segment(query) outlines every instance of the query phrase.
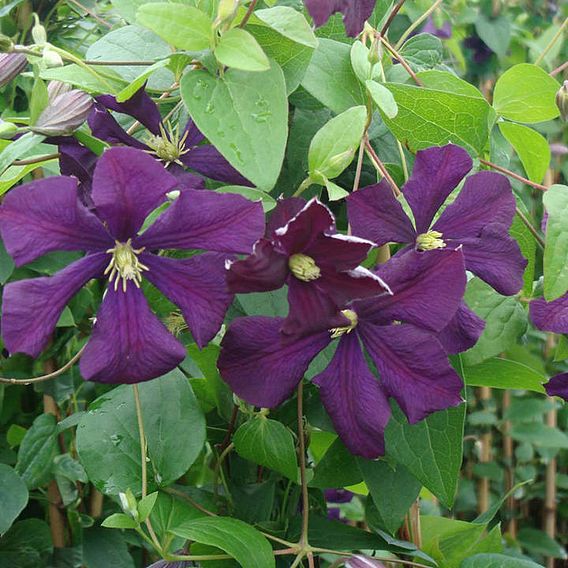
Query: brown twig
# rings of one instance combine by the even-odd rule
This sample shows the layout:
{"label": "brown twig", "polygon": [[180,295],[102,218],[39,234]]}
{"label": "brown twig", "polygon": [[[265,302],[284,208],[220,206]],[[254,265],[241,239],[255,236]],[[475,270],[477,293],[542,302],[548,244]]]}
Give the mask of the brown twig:
{"label": "brown twig", "polygon": [[519,175],[514,172],[483,159],[479,159],[479,162],[489,167],[523,183],[530,186],[543,191],[547,191],[548,187],[544,185],[533,182],[530,180]]}
{"label": "brown twig", "polygon": [[566,61],[558,67],[553,70],[548,74],[553,77],[565,70],[568,69],[568,61]]}
{"label": "brown twig", "polygon": [[[503,423],[503,455],[505,462],[505,489],[507,493],[513,488],[515,479],[514,460],[514,442],[510,435],[511,427],[511,422],[506,419]],[[506,502],[508,517],[507,531],[512,539],[516,539],[517,535],[517,524],[515,516],[515,499],[514,495],[509,495]],[[502,405],[502,412],[504,416],[510,406],[511,398],[511,393],[508,389],[503,392]]]}
{"label": "brown twig", "polygon": [[422,87],[424,86],[423,82],[419,79],[406,60],[381,34],[377,36],[381,42],[394,58],[396,58],[418,86]]}
{"label": "brown twig", "polygon": [[[478,513],[481,514],[485,513],[489,509],[490,503],[490,482],[489,478],[485,476],[481,476],[478,483]],[[491,461],[492,435],[490,429],[481,435],[479,443],[480,443],[480,455],[479,459],[480,463],[487,463]],[[488,387],[481,387],[479,390],[479,399],[482,401],[486,401],[491,400],[492,396],[491,389]]]}
{"label": "brown twig", "polygon": [[76,0],[67,0],[71,3],[83,10],[89,15],[99,22],[100,23],[110,29],[114,26],[111,24],[99,16],[94,12],[88,8],[86,7]]}
{"label": "brown twig", "polygon": [[387,20],[383,26],[380,32],[381,35],[385,35],[388,30],[392,22],[402,7],[405,2],[405,0],[399,0],[391,12]]}
{"label": "brown twig", "polygon": [[239,26],[240,28],[244,28],[248,22],[253,13],[255,8],[258,1],[259,0],[251,0],[250,4],[244,17]]}
{"label": "brown twig", "polygon": [[370,156],[372,161],[376,167],[391,186],[396,197],[401,194],[401,191],[383,163],[378,156],[375,151],[367,137],[365,140],[365,146],[367,151]]}
{"label": "brown twig", "polygon": [[545,245],[545,241],[538,232],[531,222],[525,215],[519,207],[516,207],[516,213],[519,217],[523,223],[528,229],[531,233],[540,247],[544,249]]}
{"label": "brown twig", "polygon": [[37,163],[41,163],[47,161],[59,158],[61,153],[55,153],[22,160],[16,160],[10,165],[15,166],[22,166],[29,165]]}
{"label": "brown twig", "polygon": [[230,444],[232,433],[233,433],[238,415],[239,409],[238,405],[234,404],[232,413],[227,431],[225,437],[222,442],[219,448],[221,452]]}

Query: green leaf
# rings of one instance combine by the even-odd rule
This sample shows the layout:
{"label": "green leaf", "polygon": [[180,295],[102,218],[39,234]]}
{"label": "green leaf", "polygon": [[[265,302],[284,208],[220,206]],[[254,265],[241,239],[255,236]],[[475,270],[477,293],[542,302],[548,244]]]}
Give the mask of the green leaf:
{"label": "green leaf", "polygon": [[532,295],[534,275],[535,275],[536,252],[537,244],[535,238],[517,213],[513,220],[509,233],[517,242],[524,258],[528,260],[523,277],[524,282],[523,291],[524,295],[529,297]]}
{"label": "green leaf", "polygon": [[334,183],[326,178],[324,181],[325,182],[325,186],[327,190],[328,196],[329,201],[337,201],[342,199],[349,195],[349,192],[345,190],[338,185]]}
{"label": "green leaf", "polygon": [[526,126],[509,122],[501,122],[499,125],[500,130],[503,135],[513,147],[519,157],[529,179],[537,183],[541,183],[549,166],[551,157],[551,152],[547,140],[540,134],[534,130]]}
{"label": "green leaf", "polygon": [[417,73],[417,75],[423,83],[425,87],[436,90],[445,91],[484,100],[483,94],[473,85],[451,73],[446,71],[436,70],[428,70]]}
{"label": "green leaf", "polygon": [[410,65],[415,72],[421,71],[434,68],[442,64],[444,59],[443,52],[443,45],[440,39],[433,35],[426,33],[420,33],[407,40],[401,48],[400,53]]}
{"label": "green leaf", "polygon": [[0,536],[8,530],[27,504],[29,496],[26,484],[18,474],[10,467],[4,464],[0,464],[0,511],[2,511],[0,518]]}
{"label": "green leaf", "polygon": [[134,568],[135,564],[128,550],[127,544],[120,532],[97,527],[92,527],[83,531],[83,562],[87,568]]}
{"label": "green leaf", "polygon": [[146,520],[152,511],[155,505],[156,501],[158,497],[158,492],[153,492],[140,500],[138,503],[138,511],[140,523]]}
{"label": "green leaf", "polygon": [[216,57],[219,62],[229,67],[246,71],[264,71],[270,69],[270,63],[266,55],[254,37],[248,32],[240,28],[233,28],[224,33],[214,51]]}
{"label": "green leaf", "polygon": [[451,507],[455,497],[463,452],[462,443],[465,415],[465,404],[435,413],[417,424],[409,425],[401,410],[396,407],[385,432],[387,455],[406,467],[414,476],[447,506]]}
{"label": "green leaf", "polygon": [[259,532],[249,525],[236,519],[223,517],[207,517],[205,518],[197,519],[182,525],[172,530],[173,534],[192,541],[217,547],[229,554],[244,568],[273,568],[275,564],[272,548],[267,539]]}
{"label": "green leaf", "polygon": [[15,523],[9,530],[0,540],[0,566],[14,568],[43,568],[46,564],[46,559],[51,557],[53,549],[49,525],[40,519],[27,519]]}
{"label": "green leaf", "polygon": [[324,488],[341,488],[359,483],[363,480],[363,476],[357,465],[357,458],[350,453],[338,437],[331,445],[317,465],[314,472],[314,477],[310,483],[310,487]]}
{"label": "green leaf", "polygon": [[[160,378],[140,384],[139,388],[149,457],[148,467],[150,487],[167,486],[186,472],[200,453],[205,439],[205,420],[187,379],[180,370],[175,370]],[[79,424],[77,431],[77,448],[80,459],[94,485],[105,494],[115,495],[129,488],[139,496],[141,492],[140,446],[133,391],[131,385],[122,385],[95,400]]]}
{"label": "green leaf", "polygon": [[[194,507],[172,495],[160,492],[155,505],[151,512],[150,519],[154,528],[160,539],[164,539],[171,530],[190,520],[203,517],[207,515]],[[214,511],[216,510],[214,502],[202,501],[200,489],[188,486],[184,486],[184,492],[189,492],[193,500],[204,506],[209,510]]]}
{"label": "green leaf", "polygon": [[124,102],[131,98],[148,80],[150,76],[160,69],[167,66],[170,60],[166,59],[165,60],[159,61],[148,67],[140,74],[126,87],[117,94],[115,98],[118,103]]}
{"label": "green leaf", "polygon": [[298,478],[298,471],[294,441],[291,432],[280,422],[263,417],[257,417],[246,422],[239,427],[233,438],[236,451],[241,457],[279,472],[295,482]]}
{"label": "green leaf", "polygon": [[155,2],[141,5],[137,12],[137,23],[151,30],[168,43],[179,49],[194,51],[200,51],[210,47],[212,38],[212,23],[207,14],[194,7],[178,3],[164,3]]}
{"label": "green leaf", "polygon": [[288,133],[288,107],[284,77],[279,67],[274,62],[268,72],[247,72],[230,69],[221,77],[217,78],[202,70],[189,72],[182,77],[181,86],[182,97],[191,116],[201,131],[232,165],[260,189],[270,190],[276,182],[282,166]]}
{"label": "green leaf", "polygon": [[451,141],[464,147],[473,154],[478,154],[485,148],[489,134],[488,124],[492,107],[484,100],[476,97],[431,89],[389,82],[385,86],[390,90],[398,106],[398,115],[392,119],[383,112],[383,117],[388,127],[399,140],[409,145],[413,151],[422,149],[435,145],[444,145]]}
{"label": "green leaf", "polygon": [[87,71],[85,68],[75,64],[71,64],[61,67],[47,68],[40,71],[41,78],[48,80],[54,80],[59,81],[73,85],[87,92],[95,94],[104,93],[115,94],[124,88],[126,82],[116,73],[107,67],[100,66],[96,66],[96,71],[92,72]]}
{"label": "green leaf", "polygon": [[349,45],[328,39],[320,39],[318,48],[314,52],[310,65],[302,82],[302,86],[314,97],[337,114],[342,112],[354,106],[365,104],[366,99],[364,87],[359,81],[352,68]]}
{"label": "green leaf", "polygon": [[215,191],[219,193],[231,193],[238,194],[252,201],[261,201],[265,213],[270,211],[276,207],[276,200],[270,194],[258,189],[245,186],[229,185],[231,186],[224,186],[216,189]]}
{"label": "green leaf", "polygon": [[544,297],[549,302],[558,298],[564,294],[568,288],[568,227],[566,223],[568,212],[568,186],[556,184],[548,189],[543,198],[543,203],[548,215],[546,234],[546,240],[543,263],[544,267]]}
{"label": "green leaf", "polygon": [[464,560],[459,568],[543,568],[542,566],[532,561],[504,555],[502,554],[477,554]]}
{"label": "green leaf", "polygon": [[27,432],[20,446],[18,454],[18,460],[15,467],[16,471],[26,483],[29,489],[35,489],[45,484],[51,478],[52,462],[58,451],[56,433],[57,422],[55,416],[51,414],[41,414],[34,421],[31,427]]}
{"label": "green leaf", "polygon": [[372,67],[368,57],[369,55],[369,50],[361,41],[357,40],[352,44],[350,55],[352,67],[358,79],[363,83],[370,79],[372,75]]}
{"label": "green leaf", "polygon": [[504,504],[510,496],[511,496],[521,487],[532,481],[528,480],[516,484],[508,491],[492,504],[488,510],[481,514],[472,522],[476,524],[486,525],[491,522],[500,509]]}
{"label": "green leaf", "polygon": [[358,458],[358,465],[374,502],[376,512],[373,516],[374,521],[373,526],[377,525],[381,528],[394,535],[401,525],[408,510],[419,494],[421,487],[421,483],[400,464],[391,465],[384,460],[370,461]]}
{"label": "green leaf", "polygon": [[376,105],[388,118],[393,119],[398,115],[398,107],[393,95],[384,85],[372,80],[366,80],[366,87]]}
{"label": "green leaf", "polygon": [[337,177],[349,166],[361,142],[367,119],[367,110],[365,106],[357,106],[350,109],[333,118],[320,129],[313,138],[309,148],[308,159],[310,177],[317,182],[321,179],[320,176],[330,179]]}
{"label": "green leaf", "polygon": [[554,119],[560,114],[555,101],[556,94],[560,87],[557,81],[551,77],[540,67],[526,63],[521,63],[507,70],[498,80],[495,86],[493,97],[493,105],[497,113],[508,119],[524,123],[535,123]]}
{"label": "green leaf", "polygon": [[476,345],[462,355],[465,366],[472,366],[507,350],[527,329],[527,314],[517,298],[502,296],[496,292],[487,284],[478,278],[474,278],[468,284],[465,296],[466,303],[473,311],[485,321],[485,328]]}
{"label": "green leaf", "polygon": [[475,27],[478,35],[488,47],[500,57],[505,57],[511,40],[511,24],[506,16],[501,16],[494,18],[490,18],[481,13],[475,23]]}
{"label": "green leaf", "polygon": [[256,10],[253,18],[257,18],[284,37],[296,43],[312,48],[318,47],[318,41],[306,19],[301,13],[291,7],[283,6],[277,6],[272,8]]}
{"label": "green leaf", "polygon": [[518,362],[501,358],[490,358],[476,365],[463,368],[463,379],[468,386],[484,386],[501,389],[510,389],[529,390],[534,392],[545,393],[542,383],[547,382],[547,377],[541,373],[530,367]]}
{"label": "green leaf", "polygon": [[115,513],[106,518],[101,524],[101,526],[106,528],[125,529],[133,529],[137,527],[139,523],[131,517],[125,514],[121,513]]}
{"label": "green leaf", "polygon": [[39,78],[36,78],[31,94],[30,105],[30,124],[34,125],[40,115],[47,106],[49,101],[47,87],[44,81]]}
{"label": "green leaf", "polygon": [[546,556],[554,558],[567,559],[566,550],[547,534],[543,531],[533,528],[525,527],[520,530],[518,534],[518,542],[532,554]]}
{"label": "green leaf", "polygon": [[[46,138],[43,136],[28,132],[5,147],[0,153],[0,172],[4,172],[10,165],[13,161],[18,159],[30,151],[34,147],[41,143]],[[5,192],[1,191],[0,195]]]}
{"label": "green leaf", "polygon": [[538,447],[546,448],[563,449],[568,448],[568,435],[556,428],[548,426],[540,422],[532,422],[530,423],[517,423],[513,424],[510,434],[512,438],[518,441],[531,443]]}
{"label": "green leaf", "polygon": [[256,293],[242,294],[237,296],[239,302],[247,315],[278,317],[284,317],[288,314],[287,287],[285,286],[277,290],[266,293]]}

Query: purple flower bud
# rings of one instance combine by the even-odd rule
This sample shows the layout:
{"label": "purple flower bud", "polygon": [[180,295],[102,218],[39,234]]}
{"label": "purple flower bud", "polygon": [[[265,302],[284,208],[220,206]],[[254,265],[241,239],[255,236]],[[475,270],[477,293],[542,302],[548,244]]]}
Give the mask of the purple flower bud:
{"label": "purple flower bud", "polygon": [[368,556],[360,555],[354,555],[347,560],[344,564],[345,568],[385,568],[383,563],[380,562],[374,558]]}
{"label": "purple flower bud", "polygon": [[559,110],[562,120],[568,121],[568,81],[567,79],[557,93],[556,98],[556,103]]}
{"label": "purple flower bud", "polygon": [[35,125],[31,126],[34,132],[48,136],[62,136],[69,135],[85,122],[89,114],[93,104],[92,98],[87,94],[78,90],[71,90],[71,91],[58,95],[51,100],[47,107],[40,115]]}
{"label": "purple flower bud", "polygon": [[[193,564],[188,561],[175,561],[159,560],[146,568],[189,568]],[[179,552],[183,554],[183,551]]]}
{"label": "purple flower bud", "polygon": [[22,54],[16,53],[0,53],[0,87],[2,87],[11,81],[26,67],[27,61],[26,57]]}
{"label": "purple flower bud", "polygon": [[50,81],[47,86],[48,95],[48,99],[51,103],[56,97],[69,92],[72,90],[72,86],[70,84],[59,81]]}
{"label": "purple flower bud", "polygon": [[560,143],[550,143],[550,148],[552,155],[559,156],[564,156],[568,154],[568,146],[565,145]]}

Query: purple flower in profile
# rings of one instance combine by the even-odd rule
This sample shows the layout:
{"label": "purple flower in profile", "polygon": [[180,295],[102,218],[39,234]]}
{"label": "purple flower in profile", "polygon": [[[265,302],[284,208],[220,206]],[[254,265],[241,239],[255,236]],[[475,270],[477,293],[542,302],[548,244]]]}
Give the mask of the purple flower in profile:
{"label": "purple flower in profile", "polygon": [[[484,171],[469,176],[455,200],[436,217],[448,197],[472,169],[472,160],[463,148],[451,144],[427,149],[417,152],[412,175],[402,190],[414,217],[414,225],[387,183],[383,182],[363,189],[347,197],[349,217],[354,233],[382,245],[390,242],[408,244],[397,255],[406,254],[413,250],[425,251],[462,246],[465,259],[465,267],[490,285],[501,294],[510,295],[517,293],[523,287],[523,274],[527,263],[517,243],[508,233],[515,213],[515,199],[508,180],[500,174]],[[483,323],[463,302],[454,319],[441,338],[449,352],[458,352],[473,346],[483,329]]]}
{"label": "purple flower in profile", "polygon": [[0,53],[0,88],[3,87],[10,82],[23,71],[27,64],[27,59],[25,55],[17,53]]}
{"label": "purple flower in profile", "polygon": [[[225,285],[225,261],[232,253],[247,253],[263,229],[264,217],[261,205],[238,196],[199,190],[183,190],[173,202],[144,232],[140,231],[147,216],[167,200],[167,194],[179,184],[158,162],[143,152],[128,148],[111,148],[99,159],[94,173],[92,198],[95,209],[92,213],[78,200],[77,179],[69,177],[51,177],[21,186],[9,192],[0,208],[0,231],[4,244],[18,267],[54,251],[86,251],[86,255],[53,276],[12,282],[5,287],[2,305],[2,336],[9,353],[21,352],[36,358],[46,346],[64,307],[80,288],[93,278],[108,278],[109,282],[90,339],[79,363],[84,379],[108,383],[132,383],[152,379],[171,370],[185,358],[186,350],[152,312],[140,288],[143,276],[179,308],[197,344],[203,347],[218,331],[232,298]],[[196,249],[210,251],[181,260],[154,254],[161,249]]]}
{"label": "purple flower in profile", "polygon": [[422,29],[422,33],[428,33],[437,37],[440,39],[447,39],[451,38],[452,34],[452,28],[451,23],[447,20],[443,23],[441,27],[437,26],[432,16],[430,16]]}
{"label": "purple flower in profile", "polygon": [[[94,136],[112,144],[119,144],[143,150],[157,157],[175,173],[183,171],[181,166],[186,166],[205,176],[218,181],[239,185],[251,185],[249,181],[233,168],[212,144],[201,144],[205,137],[190,119],[182,132],[169,129],[162,121],[159,108],[146,93],[143,86],[127,101],[119,103],[114,96],[108,95],[98,96],[88,122]],[[118,123],[108,110],[125,114],[134,118],[147,129],[148,133],[142,141],[128,134]]]}
{"label": "purple flower in profile", "polygon": [[347,301],[356,298],[364,298],[390,292],[387,285],[375,274],[359,266],[375,244],[369,241],[336,233],[334,216],[327,207],[314,198],[308,203],[301,199],[281,200],[271,219],[267,235],[255,244],[253,253],[245,259],[230,264],[227,277],[228,289],[235,294],[276,290],[288,284],[289,315],[282,323],[282,332],[288,335],[300,335],[313,331],[350,324],[338,311]]}
{"label": "purple flower in profile", "polygon": [[[290,397],[313,359],[334,340],[338,340],[335,353],[328,367],[312,380],[320,389],[320,396],[338,434],[352,453],[371,459],[384,454],[384,430],[390,416],[389,396],[395,399],[412,424],[435,412],[461,403],[462,381],[449,364],[445,350],[435,336],[453,317],[462,299],[466,283],[463,254],[459,248],[424,253],[415,251],[392,259],[377,273],[392,289],[393,295],[386,294],[345,304],[342,313],[346,321],[342,326],[300,337],[289,337],[280,332],[283,322],[282,318],[250,317],[235,319],[223,339],[218,365],[222,377],[236,394],[252,405],[264,407],[275,407]],[[366,354],[380,374],[380,383],[367,364]],[[444,294],[438,293],[443,282]]]}
{"label": "purple flower in profile", "polygon": [[377,0],[305,0],[305,4],[317,28],[323,26],[334,13],[342,12],[346,30],[348,35],[353,37],[358,35],[363,29],[365,22],[372,14]]}
{"label": "purple flower in profile", "polygon": [[363,555],[353,555],[345,561],[344,568],[385,568],[383,563],[375,558],[369,556]]}
{"label": "purple flower in profile", "polygon": [[481,65],[488,61],[491,57],[493,55],[493,51],[486,45],[480,37],[476,35],[473,35],[466,38],[463,43],[464,46],[472,51],[472,56],[473,60],[476,64]]}

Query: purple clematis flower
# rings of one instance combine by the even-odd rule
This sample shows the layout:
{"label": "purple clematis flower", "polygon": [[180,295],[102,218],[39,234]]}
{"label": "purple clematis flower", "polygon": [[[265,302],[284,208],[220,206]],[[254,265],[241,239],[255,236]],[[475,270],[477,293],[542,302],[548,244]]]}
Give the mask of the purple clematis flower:
{"label": "purple clematis flower", "polygon": [[377,0],[305,0],[305,4],[317,28],[323,26],[334,13],[342,12],[346,30],[348,35],[354,37],[358,35],[363,29],[366,20],[372,15]]}
{"label": "purple clematis flower", "polygon": [[447,19],[439,28],[431,15],[427,20],[425,24],[422,29],[422,33],[428,33],[437,37],[440,39],[447,39],[451,38],[452,34],[452,28],[451,24]]}
{"label": "purple clematis flower", "polygon": [[[382,245],[391,242],[409,244],[397,254],[406,254],[413,249],[424,251],[462,246],[465,259],[465,267],[490,285],[501,294],[512,295],[522,289],[524,269],[527,263],[517,243],[508,233],[515,213],[515,199],[508,180],[500,174],[484,171],[469,176],[455,201],[446,207],[436,220],[435,217],[450,194],[472,169],[472,160],[463,148],[451,144],[427,149],[417,153],[412,175],[402,190],[414,216],[414,225],[410,220],[388,184],[384,182],[361,189],[347,198],[349,217],[354,233]],[[454,353],[468,349],[476,342],[483,329],[483,322],[463,302],[453,321],[441,337],[449,352]]]}
{"label": "purple clematis flower", "polygon": [[282,332],[288,335],[299,335],[313,331],[348,325],[349,321],[339,314],[337,309],[353,298],[364,298],[390,292],[389,288],[377,275],[359,266],[373,247],[373,242],[336,233],[334,216],[329,209],[315,198],[307,203],[303,200],[291,198],[280,201],[269,223],[268,234],[256,243],[252,254],[245,259],[230,264],[227,277],[228,289],[235,294],[276,290],[288,284],[289,316],[282,322]]}
{"label": "purple clematis flower", "polygon": [[[529,310],[530,316],[534,324],[538,329],[549,332],[561,334],[568,334],[568,292],[567,294],[551,302],[547,302],[541,298],[531,301]],[[562,373],[552,377],[545,385],[546,393],[550,396],[559,396],[568,402],[568,373]]]}
{"label": "purple clematis flower", "polygon": [[[154,155],[172,169],[173,174],[184,171],[180,166],[186,166],[205,176],[215,180],[232,184],[251,186],[250,182],[232,167],[212,144],[200,144],[205,138],[191,119],[186,125],[182,133],[168,130],[162,121],[158,107],[146,93],[143,86],[127,101],[119,103],[114,96],[108,95],[98,96],[88,122],[94,136],[113,144],[120,144],[140,149]],[[148,130],[148,135],[141,141],[128,134],[111,115],[110,110],[129,115],[141,123]]]}
{"label": "purple clematis flower", "polygon": [[[391,414],[388,397],[395,398],[412,424],[433,412],[460,404],[462,381],[449,364],[445,350],[435,335],[447,325],[460,305],[466,283],[463,254],[460,248],[434,251],[427,254],[414,251],[391,260],[379,270],[378,275],[388,283],[394,293],[346,303],[342,313],[348,323],[335,328],[298,337],[290,337],[281,333],[282,318],[256,317],[239,318],[232,323],[223,339],[218,365],[221,375],[235,393],[249,403],[263,407],[275,407],[291,396],[313,359],[334,340],[339,340],[335,354],[327,368],[312,380],[320,387],[320,397],[340,437],[352,453],[371,459],[384,454],[384,430]],[[368,365],[366,353],[380,374],[380,383]],[[439,293],[440,282],[444,282],[444,294]]]}
{"label": "purple clematis flower", "polygon": [[[219,330],[232,297],[225,285],[225,261],[232,253],[248,253],[265,226],[262,206],[238,196],[199,190],[186,190],[143,232],[139,233],[147,216],[167,199],[166,195],[179,184],[158,162],[143,152],[128,148],[111,148],[99,159],[93,178],[92,198],[95,209],[92,213],[78,200],[77,179],[69,177],[53,177],[23,185],[8,193],[0,209],[0,232],[6,248],[18,267],[52,251],[86,251],[86,255],[53,276],[12,282],[5,287],[2,308],[2,336],[9,353],[21,352],[36,358],[46,346],[63,309],[76,292],[92,278],[108,277],[109,283],[91,337],[79,363],[84,379],[108,383],[132,383],[152,379],[171,370],[185,358],[186,350],[151,311],[140,288],[143,276],[179,307],[197,344],[202,348]],[[196,249],[208,251],[190,258],[176,259],[154,254],[160,249]]]}

